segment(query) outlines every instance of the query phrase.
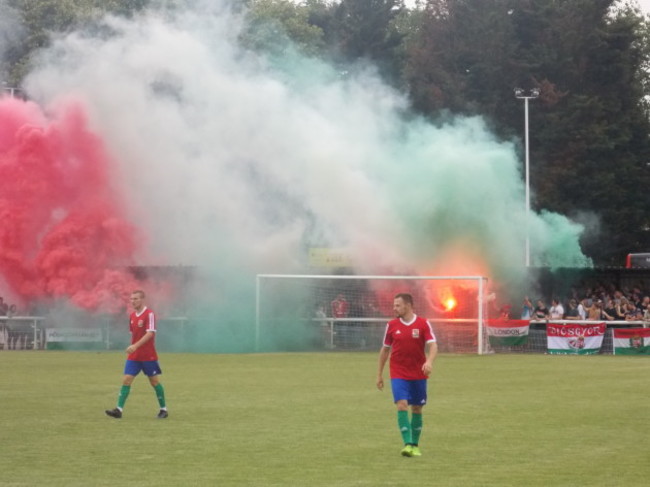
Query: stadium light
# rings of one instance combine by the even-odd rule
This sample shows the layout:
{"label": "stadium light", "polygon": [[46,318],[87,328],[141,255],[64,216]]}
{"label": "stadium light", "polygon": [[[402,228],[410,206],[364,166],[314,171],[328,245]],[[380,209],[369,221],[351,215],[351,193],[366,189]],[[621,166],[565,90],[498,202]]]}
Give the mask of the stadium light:
{"label": "stadium light", "polygon": [[538,87],[527,91],[520,88],[515,88],[514,93],[516,98],[524,100],[525,116],[525,197],[526,211],[525,215],[526,223],[525,260],[526,267],[530,267],[530,227],[530,178],[529,167],[530,163],[529,158],[529,114],[528,103],[530,99],[535,99],[539,97],[540,91]]}

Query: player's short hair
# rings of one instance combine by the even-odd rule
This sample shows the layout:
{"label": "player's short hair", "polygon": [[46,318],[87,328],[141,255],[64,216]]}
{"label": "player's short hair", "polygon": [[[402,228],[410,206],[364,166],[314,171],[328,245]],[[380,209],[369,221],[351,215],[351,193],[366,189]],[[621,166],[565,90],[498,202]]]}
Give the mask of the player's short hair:
{"label": "player's short hair", "polygon": [[144,291],[139,289],[132,291],[131,295],[136,294],[138,294],[140,297],[144,299],[146,296]]}
{"label": "player's short hair", "polygon": [[407,293],[397,293],[399,294],[395,295],[394,299],[402,299],[404,303],[408,304],[412,306],[413,306],[413,298],[411,294]]}

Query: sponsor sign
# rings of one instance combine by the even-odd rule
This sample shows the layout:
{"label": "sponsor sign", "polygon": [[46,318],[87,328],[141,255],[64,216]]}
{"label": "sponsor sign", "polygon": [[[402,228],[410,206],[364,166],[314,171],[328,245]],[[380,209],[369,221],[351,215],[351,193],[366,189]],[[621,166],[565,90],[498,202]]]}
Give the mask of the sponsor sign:
{"label": "sponsor sign", "polygon": [[48,328],[44,331],[46,332],[46,342],[50,343],[53,342],[102,342],[102,333],[100,329],[86,328]]}

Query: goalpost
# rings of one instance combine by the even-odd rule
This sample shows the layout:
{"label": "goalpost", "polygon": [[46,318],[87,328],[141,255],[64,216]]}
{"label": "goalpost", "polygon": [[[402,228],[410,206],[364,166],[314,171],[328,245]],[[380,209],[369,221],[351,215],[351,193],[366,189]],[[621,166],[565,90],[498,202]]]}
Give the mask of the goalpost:
{"label": "goalpost", "polygon": [[255,342],[256,350],[285,350],[334,349],[353,350],[380,349],[386,324],[393,316],[392,306],[395,294],[406,292],[413,295],[415,313],[428,319],[434,330],[441,351],[484,354],[490,351],[485,322],[487,318],[488,278],[480,276],[382,276],[259,274],[256,278],[256,309]]}

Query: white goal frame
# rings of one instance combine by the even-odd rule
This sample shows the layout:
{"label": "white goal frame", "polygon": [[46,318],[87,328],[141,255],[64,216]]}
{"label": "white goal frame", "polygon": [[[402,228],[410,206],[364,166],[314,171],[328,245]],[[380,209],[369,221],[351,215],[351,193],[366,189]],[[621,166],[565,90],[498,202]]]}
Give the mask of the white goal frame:
{"label": "white goal frame", "polygon": [[[483,276],[409,276],[405,275],[399,276],[371,275],[314,275],[292,274],[258,274],[256,278],[255,329],[255,350],[260,351],[260,343],[261,323],[260,318],[261,290],[263,281],[270,279],[292,279],[296,280],[307,279],[340,280],[382,280],[445,281],[475,281],[477,286],[477,318],[463,319],[428,319],[432,322],[440,321],[461,323],[476,322],[478,336],[476,353],[482,355],[491,352],[486,336],[485,323],[487,319],[486,310],[488,291],[488,278]],[[379,322],[386,322],[386,319],[370,318],[348,318],[328,318],[328,322],[348,321],[352,319],[356,321]]]}

